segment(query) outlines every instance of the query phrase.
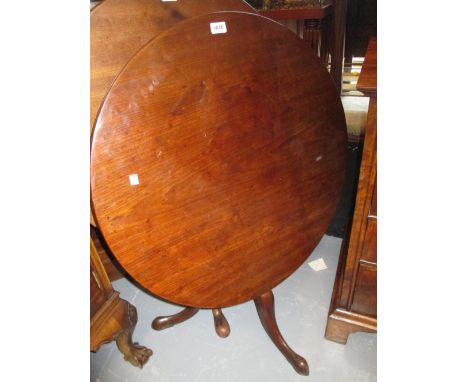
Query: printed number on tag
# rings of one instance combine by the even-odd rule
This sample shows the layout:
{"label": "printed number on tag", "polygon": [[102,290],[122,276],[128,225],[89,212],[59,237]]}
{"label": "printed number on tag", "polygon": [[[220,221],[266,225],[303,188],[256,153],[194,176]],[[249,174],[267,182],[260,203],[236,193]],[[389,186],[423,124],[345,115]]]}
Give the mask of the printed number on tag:
{"label": "printed number on tag", "polygon": [[211,31],[212,34],[216,34],[227,33],[227,27],[225,22],[224,21],[222,22],[218,22],[210,23],[210,27]]}

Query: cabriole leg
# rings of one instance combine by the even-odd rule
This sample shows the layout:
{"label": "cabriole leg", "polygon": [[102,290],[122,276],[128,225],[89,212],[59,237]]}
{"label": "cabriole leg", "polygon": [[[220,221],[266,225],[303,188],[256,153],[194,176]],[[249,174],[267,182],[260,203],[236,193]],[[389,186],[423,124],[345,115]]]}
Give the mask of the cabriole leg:
{"label": "cabriole leg", "polygon": [[181,323],[189,319],[195,315],[199,310],[199,309],[187,307],[179,313],[169,316],[163,316],[157,317],[153,320],[152,325],[153,330],[163,330],[169,328],[173,326]]}
{"label": "cabriole leg", "polygon": [[273,293],[270,291],[254,299],[254,300],[259,317],[263,327],[273,342],[297,372],[298,373],[305,376],[309,375],[309,368],[306,360],[291,349],[282,336],[277,325],[274,307],[274,298]]}

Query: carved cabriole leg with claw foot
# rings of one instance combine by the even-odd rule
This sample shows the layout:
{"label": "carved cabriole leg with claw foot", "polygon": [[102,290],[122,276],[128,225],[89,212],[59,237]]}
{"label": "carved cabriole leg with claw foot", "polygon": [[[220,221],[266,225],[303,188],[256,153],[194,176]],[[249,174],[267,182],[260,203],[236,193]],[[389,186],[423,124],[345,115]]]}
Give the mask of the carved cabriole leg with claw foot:
{"label": "carved cabriole leg with claw foot", "polygon": [[160,331],[169,328],[173,326],[181,323],[189,319],[195,315],[199,310],[199,309],[188,307],[178,313],[170,316],[163,316],[157,317],[153,320],[152,325],[152,329]]}
{"label": "carved cabriole leg with claw foot", "polygon": [[153,353],[151,350],[132,341],[132,335],[137,322],[137,315],[136,308],[126,301],[120,298],[118,292],[113,292],[100,310],[91,317],[90,337],[91,341],[90,345],[91,351],[95,352],[99,350],[101,344],[110,342],[115,340],[119,349],[124,356],[124,359],[133,365],[141,368],[148,360]]}
{"label": "carved cabriole leg with claw foot", "polygon": [[222,312],[221,309],[213,309],[212,311],[214,320],[215,328],[216,332],[219,337],[224,338],[228,337],[230,333],[230,327],[228,322]]}
{"label": "carved cabriole leg with claw foot", "polygon": [[132,341],[132,335],[137,322],[137,313],[136,308],[132,305],[127,303],[127,323],[128,323],[120,333],[116,339],[116,342],[119,349],[124,355],[124,359],[129,362],[133,365],[141,368],[146,363],[148,359],[152,354],[151,350]]}
{"label": "carved cabriole leg with claw foot", "polygon": [[305,376],[309,375],[309,368],[306,360],[291,349],[282,336],[277,325],[274,307],[274,297],[271,291],[262,295],[254,300],[259,317],[263,327],[273,342],[297,372],[298,373]]}

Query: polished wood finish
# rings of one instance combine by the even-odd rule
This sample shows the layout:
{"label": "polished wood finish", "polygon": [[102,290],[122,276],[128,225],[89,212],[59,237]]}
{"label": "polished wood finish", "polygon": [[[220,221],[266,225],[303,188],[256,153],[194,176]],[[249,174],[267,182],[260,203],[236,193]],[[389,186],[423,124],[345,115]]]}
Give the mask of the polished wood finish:
{"label": "polished wood finish", "polygon": [[[257,12],[243,0],[188,0],[173,2],[166,2],[151,0],[106,0],[93,8],[90,17],[90,126],[93,127],[102,102],[112,83],[128,61],[137,51],[155,36],[179,22],[189,18],[207,13],[224,10],[226,11],[235,10],[247,12]],[[111,271],[110,275],[112,280],[119,278],[121,274],[118,269],[112,269],[112,257],[107,253],[100,251],[101,257],[107,269]],[[92,215],[90,219],[91,226],[96,226]]]}
{"label": "polished wood finish", "polygon": [[[152,327],[161,330],[190,318],[202,307],[212,307],[216,332],[224,338],[230,333],[230,326],[218,307],[232,305],[254,298],[263,325],[274,342],[300,374],[308,374],[307,362],[291,350],[279,332],[274,315],[273,296],[269,290],[292,272],[305,260],[322,236],[334,211],[344,176],[346,133],[342,106],[328,74],[305,45],[280,26],[261,17],[233,12],[208,15],[182,23],[153,40],[132,59],[112,87],[102,108],[93,139],[91,164],[93,205],[97,221],[112,250],[134,279],[151,292],[182,305],[193,306],[176,315],[156,318]],[[209,33],[210,22],[226,21],[228,33],[216,36]],[[129,176],[137,174],[139,182],[135,185],[128,184]]]}
{"label": "polished wood finish", "polygon": [[357,88],[370,98],[368,117],[354,213],[349,237],[345,241],[342,247],[326,331],[325,338],[345,344],[350,333],[359,331],[376,332],[377,326],[377,161],[377,43],[375,39],[370,42],[361,75],[358,82]]}
{"label": "polished wood finish", "polygon": [[168,316],[160,316],[155,318],[152,323],[152,328],[159,331],[167,329],[186,321],[198,313],[199,309],[188,307],[176,314]]}
{"label": "polished wood finish", "polygon": [[282,336],[277,325],[274,307],[274,298],[273,293],[270,291],[254,299],[255,304],[261,323],[268,335],[275,345],[293,367],[297,373],[305,376],[309,375],[309,369],[307,361],[301,356],[296,353],[291,349]]}
{"label": "polished wood finish", "polygon": [[341,92],[342,84],[342,76],[343,70],[347,13],[347,6],[348,0],[334,0],[331,2],[326,2],[321,6],[297,8],[283,8],[262,9],[258,12],[267,17],[277,20],[285,20],[294,19],[302,22],[302,27],[298,27],[298,34],[300,28],[308,30],[304,24],[304,20],[312,20],[316,21],[320,20],[320,35],[321,43],[320,56],[324,65],[330,63],[330,73],[334,81],[339,92]]}
{"label": "polished wood finish", "polygon": [[369,44],[365,59],[359,78],[357,85],[357,89],[363,93],[367,96],[373,98],[377,98],[377,38],[370,38]]}
{"label": "polished wood finish", "polygon": [[[129,63],[114,83],[103,105],[93,136],[91,163],[91,183],[94,214],[110,248],[121,264],[134,279],[154,294],[184,306],[216,308],[242,303],[266,293],[296,270],[319,242],[335,210],[343,182],[346,153],[346,128],[341,102],[329,75],[316,56],[295,36],[279,24],[254,14],[227,12],[203,16],[180,23],[151,41]],[[210,22],[226,21],[228,33],[214,35],[210,33]],[[128,176],[138,174],[139,184],[131,187]]]}
{"label": "polished wood finish", "polygon": [[119,297],[119,293],[113,290],[111,283],[101,262],[98,253],[91,239],[90,250],[91,264],[90,287],[90,312],[91,316],[90,327],[90,350],[94,352],[98,351],[101,345],[112,341],[116,341],[118,348],[124,356],[124,359],[133,365],[141,368],[147,361],[152,354],[152,350],[133,342],[132,335],[137,322],[137,313],[135,307]]}
{"label": "polished wood finish", "polygon": [[322,6],[312,7],[279,8],[265,9],[259,9],[257,12],[263,16],[278,20],[291,20],[320,19],[324,18],[329,15],[332,11],[332,3],[328,3]]}
{"label": "polished wood finish", "polygon": [[225,338],[229,336],[230,332],[230,326],[221,309],[213,309],[212,311],[214,320],[215,328],[215,330],[219,337]]}
{"label": "polished wood finish", "polygon": [[[176,314],[168,316],[159,316],[154,319],[152,323],[152,328],[159,331],[167,329],[186,321],[198,313],[199,309],[188,307]],[[215,330],[219,337],[226,338],[230,333],[230,327],[228,322],[223,314],[221,309],[213,309],[212,311],[214,320]]]}
{"label": "polished wood finish", "polygon": [[101,262],[105,269],[105,271],[110,280],[113,281],[123,278],[125,276],[125,272],[118,263],[108,248],[105,242],[97,228],[90,224],[90,235],[97,252],[99,256]]}
{"label": "polished wood finish", "polygon": [[265,9],[259,9],[258,12],[263,16],[282,22],[285,20],[296,20],[297,24],[296,32],[311,47],[320,58],[323,65],[328,65],[329,61],[329,48],[332,16],[333,12],[333,5],[332,2],[321,5],[323,6],[307,7],[279,8]]}
{"label": "polished wood finish", "polygon": [[97,6],[91,11],[90,26],[90,117],[91,128],[93,126],[101,104],[113,81],[131,57],[144,45],[161,32],[186,19],[207,13],[233,10],[249,12],[256,12],[253,8],[242,0],[189,0],[164,2],[159,0],[106,0]]}
{"label": "polished wood finish", "polygon": [[94,277],[91,277],[91,282],[95,282],[98,287],[97,292],[103,295],[104,299],[110,297],[114,292],[111,282],[106,272],[105,268],[100,260],[98,252],[94,243],[90,237],[90,247],[91,275]]}

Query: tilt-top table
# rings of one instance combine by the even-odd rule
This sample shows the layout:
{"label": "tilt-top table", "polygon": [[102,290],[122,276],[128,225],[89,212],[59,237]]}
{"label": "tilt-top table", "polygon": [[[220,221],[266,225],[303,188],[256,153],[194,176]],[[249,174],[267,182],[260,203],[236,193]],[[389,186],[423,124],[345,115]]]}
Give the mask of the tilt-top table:
{"label": "tilt-top table", "polygon": [[[185,19],[217,11],[231,11],[256,12],[253,8],[243,0],[192,0],[174,1],[152,0],[105,0],[92,9],[90,16],[90,120],[91,130],[94,125],[101,105],[114,80],[133,55],[158,34]],[[94,227],[95,225],[92,215],[90,222]]]}
{"label": "tilt-top table", "polygon": [[114,79],[133,55],[143,46],[158,34],[185,19],[216,11],[241,11],[255,13],[254,9],[243,0],[187,0],[173,1],[151,0],[105,0],[93,9],[90,16],[90,114],[91,126],[93,126],[101,104]]}
{"label": "tilt-top table", "polygon": [[163,329],[190,317],[200,308],[213,308],[218,335],[229,335],[229,327],[220,309],[254,299],[263,326],[277,347],[300,374],[308,375],[308,363],[285,343],[276,324],[272,289],[296,270],[320,241],[335,210],[344,178],[346,150],[346,131],[344,114],[339,96],[328,73],[311,50],[296,36],[278,23],[257,15],[238,12],[219,12],[183,21],[156,37],[134,56],[116,79],[104,102],[94,128],[91,155],[91,181],[92,205],[95,219],[108,245],[125,270],[144,288],[155,295],[188,308],[173,317],[158,317],[153,324],[154,329]]}

